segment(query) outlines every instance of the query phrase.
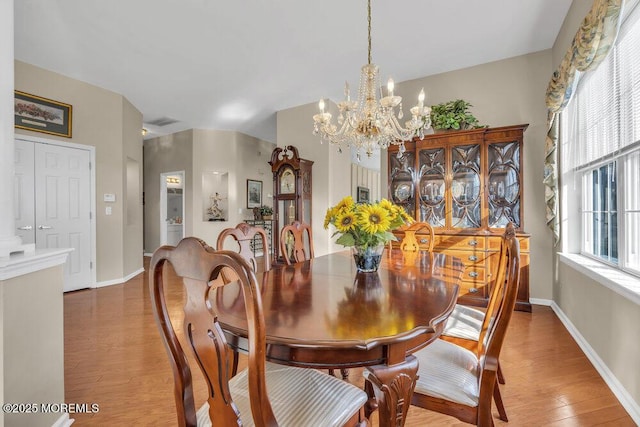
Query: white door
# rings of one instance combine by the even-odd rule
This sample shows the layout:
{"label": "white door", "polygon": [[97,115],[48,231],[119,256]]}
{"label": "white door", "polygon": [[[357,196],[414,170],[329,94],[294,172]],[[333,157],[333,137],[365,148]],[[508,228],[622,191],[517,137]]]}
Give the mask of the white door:
{"label": "white door", "polygon": [[[35,242],[36,249],[57,248],[73,248],[64,267],[64,292],[90,287],[92,282],[91,265],[91,207],[90,186],[91,180],[90,163],[91,153],[86,150],[28,141],[16,140],[16,222],[18,233],[25,243]],[[31,207],[32,214],[27,213]]]}
{"label": "white door", "polygon": [[35,148],[34,143],[21,140],[15,140],[15,151],[14,194],[15,224],[17,228],[16,234],[22,239],[23,244],[35,244],[35,200],[34,153]]}
{"label": "white door", "polygon": [[176,246],[183,237],[185,233],[184,212],[185,212],[184,181],[185,171],[177,171],[175,172],[161,173],[160,178],[161,185],[160,194],[160,245],[169,245]]}

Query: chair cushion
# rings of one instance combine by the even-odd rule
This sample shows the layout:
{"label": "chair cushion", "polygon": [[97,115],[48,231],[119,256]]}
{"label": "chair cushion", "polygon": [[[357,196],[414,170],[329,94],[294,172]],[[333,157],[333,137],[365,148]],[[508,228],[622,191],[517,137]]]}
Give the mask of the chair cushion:
{"label": "chair cushion", "polygon": [[[266,381],[268,394],[276,420],[280,426],[293,426],[297,427],[308,426],[342,426],[355,414],[356,414],[368,399],[366,393],[353,385],[334,377],[316,370],[284,366],[267,362]],[[230,380],[230,391],[233,399],[240,413],[243,426],[254,426],[254,421],[251,414],[248,386],[248,372],[246,368]],[[209,406],[207,402],[197,411],[197,426],[212,426],[209,417]]]}
{"label": "chair cushion", "polygon": [[479,340],[480,331],[485,314],[484,312],[478,309],[458,304],[457,303],[454,309],[448,319],[442,334],[443,335],[477,341]]}
{"label": "chair cushion", "polygon": [[479,381],[480,369],[477,357],[474,353],[455,344],[442,340],[436,340],[423,349],[415,353],[419,363],[418,373],[419,377],[416,385],[415,392],[434,397],[444,399],[473,407],[478,406],[479,394]]}

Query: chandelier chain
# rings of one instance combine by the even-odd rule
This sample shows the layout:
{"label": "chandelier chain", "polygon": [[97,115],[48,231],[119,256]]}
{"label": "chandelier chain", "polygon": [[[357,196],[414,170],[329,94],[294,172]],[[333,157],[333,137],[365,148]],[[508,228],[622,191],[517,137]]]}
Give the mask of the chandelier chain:
{"label": "chandelier chain", "polygon": [[371,0],[368,0],[368,52],[368,64],[371,64],[372,62],[371,47],[372,43],[371,32]]}

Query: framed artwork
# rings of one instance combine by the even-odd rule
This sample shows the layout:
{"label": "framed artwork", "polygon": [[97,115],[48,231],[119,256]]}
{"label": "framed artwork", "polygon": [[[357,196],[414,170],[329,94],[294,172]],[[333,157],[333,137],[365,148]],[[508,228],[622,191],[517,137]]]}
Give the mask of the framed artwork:
{"label": "framed artwork", "polygon": [[70,138],[72,134],[72,105],[18,91],[14,92],[14,109],[15,127],[32,131]]}
{"label": "framed artwork", "polygon": [[247,179],[247,208],[251,209],[256,207],[260,207],[262,204],[262,181]]}
{"label": "framed artwork", "polygon": [[369,189],[365,187],[362,187],[358,186],[357,189],[357,202],[360,203],[367,203],[370,201],[369,196]]}

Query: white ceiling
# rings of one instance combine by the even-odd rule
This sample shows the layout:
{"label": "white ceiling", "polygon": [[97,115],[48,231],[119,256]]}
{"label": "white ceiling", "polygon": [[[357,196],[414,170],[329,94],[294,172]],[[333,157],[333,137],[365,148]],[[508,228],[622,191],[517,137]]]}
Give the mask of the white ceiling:
{"label": "white ceiling", "polygon": [[[280,110],[317,101],[320,97],[341,99],[345,79],[357,88],[360,67],[367,62],[366,0],[326,0],[313,2],[297,0],[226,0],[15,0],[15,59],[20,60],[122,94],[143,113],[145,125],[153,136],[190,128],[235,130],[272,142],[276,141],[275,113]],[[372,6],[372,61],[380,66],[383,82],[390,76],[399,82],[551,48],[572,0],[374,0]],[[162,118],[175,119],[179,122],[162,128],[148,123]],[[309,117],[309,132],[313,123]]]}

